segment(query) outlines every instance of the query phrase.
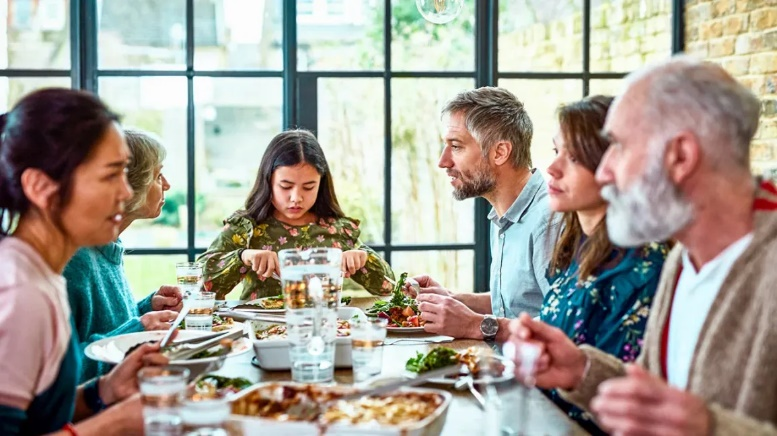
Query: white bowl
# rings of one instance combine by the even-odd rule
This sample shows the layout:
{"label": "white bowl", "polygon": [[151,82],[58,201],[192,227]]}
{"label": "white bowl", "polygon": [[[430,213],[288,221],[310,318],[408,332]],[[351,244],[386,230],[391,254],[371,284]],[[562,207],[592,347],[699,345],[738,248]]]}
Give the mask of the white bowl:
{"label": "white bowl", "polygon": [[[153,341],[160,341],[165,335],[167,331],[150,331],[125,334],[102,339],[89,344],[85,350],[85,355],[91,359],[112,364],[117,364],[123,360],[127,350],[138,344]],[[212,357],[168,362],[170,366],[177,366],[189,369],[191,377],[195,377],[201,373],[213,362],[218,362],[210,371],[214,371],[220,368],[224,359],[218,356]],[[242,354],[250,350],[250,341],[244,337],[234,341],[232,350],[226,357],[230,357]],[[174,342],[181,341],[212,334],[212,332],[191,330],[179,330]],[[243,329],[248,327],[244,325],[236,325],[235,329]]]}
{"label": "white bowl", "polygon": [[[291,364],[289,354],[289,339],[273,339],[257,340],[255,334],[256,330],[266,329],[278,324],[273,322],[257,321],[246,321],[249,329],[249,334],[252,339],[253,347],[258,365],[264,370],[291,370]],[[351,347],[351,337],[338,337],[335,341],[335,368],[352,368]],[[366,316],[361,309],[350,307],[340,307],[338,311],[338,319],[350,320],[354,318],[361,320],[367,320]]]}

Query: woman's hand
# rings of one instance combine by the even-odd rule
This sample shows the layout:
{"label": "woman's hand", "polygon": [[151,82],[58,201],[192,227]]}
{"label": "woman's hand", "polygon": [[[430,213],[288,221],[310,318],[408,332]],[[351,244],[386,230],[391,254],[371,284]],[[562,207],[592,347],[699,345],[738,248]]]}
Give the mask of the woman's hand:
{"label": "woman's hand", "polygon": [[368,258],[368,253],[361,250],[350,250],[342,253],[342,261],[341,270],[345,273],[345,277],[349,277],[365,266]]}
{"label": "woman's hand", "polygon": [[163,366],[168,364],[169,359],[160,353],[159,343],[146,343],[136,349],[106,375],[101,378],[98,385],[98,391],[102,400],[106,405],[110,405],[114,403],[125,399],[139,391],[137,376],[138,371],[145,366]]}
{"label": "woman's hand", "polygon": [[152,298],[151,302],[152,310],[155,311],[168,310],[178,312],[182,309],[183,301],[182,294],[178,286],[162,285]]}
{"label": "woman's hand", "polygon": [[251,250],[247,249],[242,252],[241,256],[241,260],[244,264],[250,266],[255,273],[260,277],[270,278],[274,273],[280,275],[279,260],[277,255],[274,251],[262,250]]}
{"label": "woman's hand", "polygon": [[145,330],[145,331],[160,330],[166,330],[170,328],[170,323],[176,319],[178,312],[167,310],[162,310],[160,311],[148,312],[140,317],[140,320]]}

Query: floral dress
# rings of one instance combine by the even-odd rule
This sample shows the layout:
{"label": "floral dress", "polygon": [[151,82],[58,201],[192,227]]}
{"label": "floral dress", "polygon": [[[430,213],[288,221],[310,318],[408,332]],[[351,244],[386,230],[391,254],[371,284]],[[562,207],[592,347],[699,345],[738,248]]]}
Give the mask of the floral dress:
{"label": "floral dress", "polygon": [[[574,260],[567,270],[548,271],[548,280],[551,285],[540,310],[540,320],[563,330],[576,344],[587,344],[618,357],[625,362],[633,362],[640,353],[649,312],[658,285],[661,272],[669,247],[662,243],[652,243],[641,247],[625,250],[619,255],[617,250],[613,252],[612,259],[618,263],[585,279],[582,283],[578,283],[578,265]],[[591,415],[561,399],[555,391],[547,391],[547,395],[572,418],[576,420],[582,427],[593,434],[605,434],[593,421]]]}
{"label": "floral dress", "polygon": [[282,293],[279,281],[272,278],[258,277],[254,271],[243,263],[238,254],[241,249],[251,249],[275,251],[294,248],[301,249],[324,247],[340,248],[344,251],[353,250],[361,250],[369,253],[365,266],[349,277],[371,293],[378,295],[388,295],[393,288],[386,277],[394,279],[393,269],[374,251],[359,241],[359,221],[351,218],[321,218],[316,222],[300,226],[288,225],[272,217],[258,224],[251,219],[235,213],[224,221],[224,228],[206,252],[199,257],[198,261],[203,263],[204,285],[205,289],[215,292],[217,299],[224,299],[242,280],[243,286],[241,299],[246,300],[278,295]]}

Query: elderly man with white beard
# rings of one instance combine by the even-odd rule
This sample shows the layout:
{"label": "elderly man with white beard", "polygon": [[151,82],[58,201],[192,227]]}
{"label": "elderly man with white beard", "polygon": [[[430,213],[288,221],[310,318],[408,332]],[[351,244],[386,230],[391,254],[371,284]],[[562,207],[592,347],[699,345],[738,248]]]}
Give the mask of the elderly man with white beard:
{"label": "elderly man with white beard", "polygon": [[679,57],[627,77],[627,90],[615,102],[603,130],[612,143],[596,174],[608,202],[607,229],[614,244],[629,246],[672,237],[679,242],[667,259],[647,327],[642,354],[635,365],[624,365],[619,359],[587,346],[576,347],[562,331],[523,315],[510,324],[509,350],[533,344],[541,349],[533,378],[539,387],[560,389],[566,399],[592,412],[601,426],[617,435],[777,435],[777,373],[773,370],[777,357],[777,332],[774,317],[777,312],[777,268],[777,189],[774,184],[752,177],[749,167],[749,145],[757,129],[760,106],[758,99],[717,65]]}

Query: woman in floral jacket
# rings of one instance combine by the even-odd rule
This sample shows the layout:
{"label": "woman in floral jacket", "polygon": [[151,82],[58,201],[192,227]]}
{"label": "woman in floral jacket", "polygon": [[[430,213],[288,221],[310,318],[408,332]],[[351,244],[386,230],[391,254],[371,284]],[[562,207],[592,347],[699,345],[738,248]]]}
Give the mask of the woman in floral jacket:
{"label": "woman in floral jacket", "polygon": [[226,220],[222,232],[198,260],[204,264],[205,288],[216,292],[218,299],[223,299],[241,280],[243,284],[241,299],[252,299],[282,294],[279,281],[271,276],[280,273],[277,251],[290,248],[335,247],[343,250],[342,267],[345,274],[372,294],[383,295],[390,293],[392,286],[386,278],[394,278],[391,268],[376,252],[360,242],[359,220],[344,216],[336,197],[330,171],[322,149],[312,133],[302,130],[291,130],[277,135],[269,144],[263,156],[254,186],[246,202],[245,209],[236,212]]}
{"label": "woman in floral jacket", "polygon": [[[634,361],[640,350],[648,316],[668,248],[666,244],[656,243],[629,249],[616,248],[610,243],[605,222],[607,205],[601,195],[594,174],[609,144],[600,134],[612,97],[594,96],[561,108],[559,112],[560,132],[554,139],[555,159],[548,169],[549,178],[548,187],[551,209],[562,214],[563,225],[558,232],[547,276],[551,287],[540,310],[541,320],[561,329],[578,344],[590,344],[627,362]],[[550,398],[588,431],[594,434],[603,434],[588,414],[559,398],[555,391],[548,391]]]}

